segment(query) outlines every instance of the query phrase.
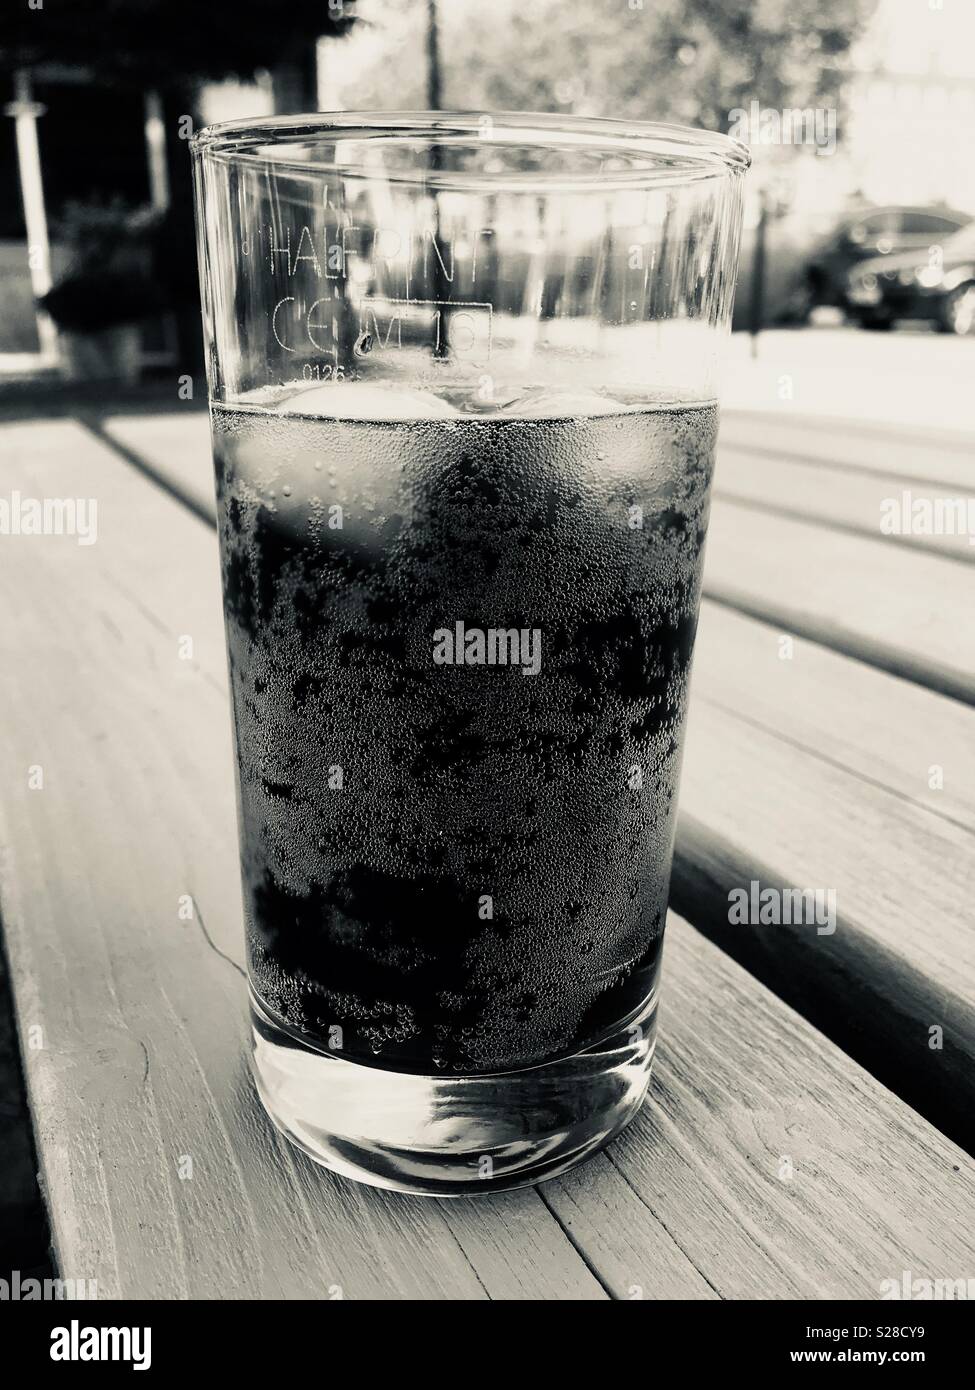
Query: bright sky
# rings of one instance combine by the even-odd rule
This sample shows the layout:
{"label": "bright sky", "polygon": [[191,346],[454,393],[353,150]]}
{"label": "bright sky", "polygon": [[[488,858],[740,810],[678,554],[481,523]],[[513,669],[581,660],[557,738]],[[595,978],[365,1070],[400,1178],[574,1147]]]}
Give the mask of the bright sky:
{"label": "bright sky", "polygon": [[975,78],[975,0],[882,0],[869,30],[857,50],[857,61],[868,68],[879,62],[892,71],[906,73],[937,71],[945,75]]}

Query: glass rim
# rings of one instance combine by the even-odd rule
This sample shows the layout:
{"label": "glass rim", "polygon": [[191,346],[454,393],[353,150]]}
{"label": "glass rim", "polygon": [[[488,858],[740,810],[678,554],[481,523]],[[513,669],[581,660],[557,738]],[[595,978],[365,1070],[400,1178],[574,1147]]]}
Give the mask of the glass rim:
{"label": "glass rim", "polygon": [[[212,124],[198,131],[190,141],[192,155],[209,162],[278,167],[289,171],[365,178],[466,192],[506,188],[543,193],[559,189],[602,190],[678,185],[743,174],[752,162],[748,146],[727,134],[675,124],[525,112],[422,111],[344,111],[285,115]],[[431,147],[505,150],[528,147],[579,158],[599,156],[601,167],[550,171],[517,169],[443,170],[432,163],[424,168],[390,170],[363,159],[344,161],[336,158],[308,157],[310,142],[337,135],[364,144],[426,141]]]}

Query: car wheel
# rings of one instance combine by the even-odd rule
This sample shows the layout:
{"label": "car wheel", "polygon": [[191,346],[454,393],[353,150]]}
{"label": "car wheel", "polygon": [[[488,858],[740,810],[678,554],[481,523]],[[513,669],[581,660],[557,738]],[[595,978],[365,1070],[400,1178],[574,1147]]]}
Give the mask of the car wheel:
{"label": "car wheel", "polygon": [[957,287],[947,298],[944,305],[941,326],[944,331],[960,336],[975,335],[975,282],[970,282]]}
{"label": "car wheel", "polygon": [[861,327],[873,331],[888,331],[892,329],[893,325],[893,319],[886,315],[866,314],[861,314],[856,317]]}
{"label": "car wheel", "polygon": [[803,280],[795,288],[790,298],[787,313],[789,322],[799,326],[808,324],[811,313],[817,306],[824,302],[824,289],[822,275],[818,270],[812,269]]}
{"label": "car wheel", "polygon": [[782,316],[782,321],[789,325],[800,327],[808,324],[813,305],[807,290],[800,285],[793,293],[788,300]]}

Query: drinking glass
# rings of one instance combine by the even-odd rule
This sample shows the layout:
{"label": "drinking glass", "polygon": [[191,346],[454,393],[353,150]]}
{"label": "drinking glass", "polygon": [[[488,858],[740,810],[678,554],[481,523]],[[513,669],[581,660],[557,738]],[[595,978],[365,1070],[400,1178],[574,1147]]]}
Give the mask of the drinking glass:
{"label": "drinking glass", "polygon": [[340,113],[214,126],[194,138],[200,259],[234,733],[256,1084],[273,1122],[315,1160],[364,1183],[445,1195],[517,1186],[559,1173],[608,1141],[640,1108],[650,1074],[683,734],[717,423],[715,366],[732,308],[747,150],[729,137],[679,127],[536,115]]}

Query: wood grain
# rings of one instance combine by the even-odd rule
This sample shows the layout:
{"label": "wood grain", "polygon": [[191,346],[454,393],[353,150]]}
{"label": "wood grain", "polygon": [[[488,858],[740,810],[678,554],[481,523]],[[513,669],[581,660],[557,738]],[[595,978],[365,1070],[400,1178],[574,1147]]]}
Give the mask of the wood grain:
{"label": "wood grain", "polygon": [[[975,871],[975,711],[803,641],[782,661],[777,630],[705,604],[699,634],[672,894],[674,905],[888,1084],[967,1147],[975,1145],[975,932],[971,905]],[[833,934],[818,934],[814,926],[730,925],[729,893],[754,881],[768,887],[834,890],[838,926]],[[943,1047],[929,1046],[934,1027],[943,1029]]]}
{"label": "wood grain", "polygon": [[769,732],[777,743],[792,743],[849,773],[975,833],[975,714],[970,707],[906,681],[893,679],[867,665],[790,634],[772,624],[757,622],[706,600],[702,605],[694,659],[692,697]]}
{"label": "wood grain", "polygon": [[208,413],[189,405],[185,411],[151,416],[128,415],[86,418],[87,427],[105,442],[115,447],[133,464],[187,505],[196,514],[206,519],[215,519],[215,500]]}
{"label": "wood grain", "polygon": [[902,546],[968,564],[975,564],[975,535],[885,534],[880,527],[893,503],[899,517],[907,493],[907,510],[920,498],[931,505],[962,504],[957,510],[967,513],[969,501],[975,518],[975,469],[964,486],[945,487],[925,483],[919,486],[885,473],[864,472],[840,468],[826,471],[820,463],[799,461],[786,454],[758,454],[752,446],[721,447],[715,477],[715,495],[778,516],[815,522],[871,540],[885,539],[890,546]]}
{"label": "wood grain", "polygon": [[840,532],[818,524],[771,515],[719,497],[712,505],[704,578],[705,593],[723,604],[969,704],[975,702],[975,626],[960,619],[975,609],[975,568],[915,550]]}
{"label": "wood grain", "polygon": [[[973,1165],[784,1004],[672,914],[665,951],[661,1061],[654,1101],[608,1153],[642,1204],[666,1228],[723,1298],[878,1298],[882,1282],[906,1269],[972,1269]],[[591,1191],[593,1216],[596,1221],[601,1194]]]}
{"label": "wood grain", "polygon": [[804,461],[819,467],[824,489],[833,485],[837,474],[877,474],[896,480],[901,486],[914,484],[970,492],[972,487],[972,458],[975,451],[975,434],[929,429],[922,430],[842,420],[833,420],[791,412],[757,413],[724,410],[722,414],[719,447],[757,457],[765,457],[784,462]]}
{"label": "wood grain", "polygon": [[[972,1163],[714,946],[674,920],[667,950],[663,1038],[652,1103],[623,1140],[566,1179],[508,1197],[430,1203],[357,1188],[316,1169],[276,1137],[255,1100],[245,1068],[246,1024],[229,738],[214,533],[85,431],[66,422],[2,429],[10,483],[33,495],[95,494],[100,500],[99,543],[84,549],[67,538],[22,538],[0,576],[8,639],[18,658],[0,669],[5,720],[0,727],[1,895],[38,1140],[63,1274],[98,1279],[101,1296],[291,1297],[304,1295],[388,1298],[877,1297],[880,1281],[908,1268],[931,1277],[964,1277],[971,1268]],[[27,786],[31,765],[44,767],[43,790]],[[196,904],[191,922],[177,915],[184,894]],[[193,637],[192,659],[180,660],[179,640]],[[184,1156],[193,1158],[193,1177],[179,1177]]]}

